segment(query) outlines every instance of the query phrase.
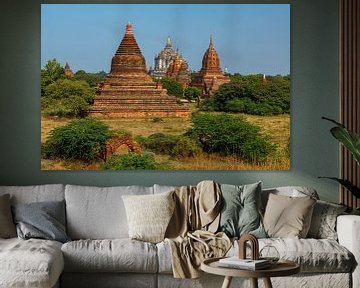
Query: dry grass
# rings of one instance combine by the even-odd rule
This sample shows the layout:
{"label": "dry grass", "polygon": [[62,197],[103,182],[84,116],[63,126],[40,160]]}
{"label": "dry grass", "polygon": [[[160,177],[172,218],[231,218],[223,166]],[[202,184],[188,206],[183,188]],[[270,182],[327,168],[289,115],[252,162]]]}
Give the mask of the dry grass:
{"label": "dry grass", "polygon": [[[289,149],[290,137],[290,115],[265,116],[243,115],[249,122],[258,125],[261,129],[263,135],[267,135],[272,142],[278,145],[277,151],[269,160],[262,164],[245,162],[232,156],[220,156],[216,154],[211,154],[201,153],[194,158],[178,159],[170,158],[164,155],[157,155],[157,160],[168,162],[173,166],[175,170],[286,170],[290,169]],[[161,133],[179,135],[184,133],[191,125],[190,118],[168,117],[161,118],[159,122],[153,118],[109,118],[105,117],[99,119],[110,126],[114,130],[130,132],[134,137],[139,135],[148,136],[154,133]],[[82,161],[54,160],[42,159],[40,167],[44,170],[100,170],[103,163],[102,161],[95,161],[90,163]],[[41,142],[44,143],[51,130],[57,127],[64,125],[70,121],[69,119],[55,118],[46,118],[44,116],[41,120]]]}
{"label": "dry grass", "polygon": [[49,134],[54,128],[62,126],[72,120],[70,119],[65,118],[49,117],[42,117],[41,120],[41,143],[44,143],[49,135]]}
{"label": "dry grass", "polygon": [[104,161],[102,160],[97,160],[90,162],[79,160],[74,160],[54,159],[41,159],[41,170],[101,170],[104,163]]}
{"label": "dry grass", "polygon": [[190,125],[190,122],[188,118],[173,117],[173,118],[168,117],[166,118],[161,118],[160,122],[156,122],[153,118],[107,118],[99,119],[110,126],[113,130],[126,131],[131,133],[134,137],[139,135],[148,136],[155,133],[161,133],[179,135],[184,133]]}

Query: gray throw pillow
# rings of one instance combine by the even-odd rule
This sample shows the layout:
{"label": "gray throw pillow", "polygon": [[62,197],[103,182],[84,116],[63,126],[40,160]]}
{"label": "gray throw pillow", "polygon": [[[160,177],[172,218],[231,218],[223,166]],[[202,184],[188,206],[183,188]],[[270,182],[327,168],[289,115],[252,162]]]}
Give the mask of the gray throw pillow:
{"label": "gray throw pillow", "polygon": [[262,224],[260,213],[260,204],[261,182],[240,186],[224,184],[221,184],[222,200],[222,210],[221,208],[219,231],[225,232],[230,237],[240,237],[241,235],[250,233],[259,238],[266,238],[266,234]]}
{"label": "gray throw pillow", "polygon": [[347,208],[346,206],[327,202],[318,200],[315,205],[313,212],[312,217],[310,228],[308,234],[308,238],[323,239],[328,239],[337,240],[336,221],[337,217],[345,212]]}
{"label": "gray throw pillow", "polygon": [[18,235],[18,237],[24,239],[37,238],[62,242],[66,242],[70,240],[65,231],[65,201],[49,201],[47,202],[37,202],[26,204],[17,204],[13,206],[13,213]]}
{"label": "gray throw pillow", "polygon": [[11,238],[16,237],[16,231],[12,216],[11,211],[10,197],[8,193],[4,195],[0,196],[0,238]]}

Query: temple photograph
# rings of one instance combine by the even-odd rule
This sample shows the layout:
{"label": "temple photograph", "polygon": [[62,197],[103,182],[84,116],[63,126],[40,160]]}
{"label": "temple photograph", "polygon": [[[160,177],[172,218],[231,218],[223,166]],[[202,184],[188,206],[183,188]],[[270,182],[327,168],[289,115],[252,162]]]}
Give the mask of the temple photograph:
{"label": "temple photograph", "polygon": [[41,170],[289,170],[291,165],[290,116],[290,4],[41,4],[41,96]]}

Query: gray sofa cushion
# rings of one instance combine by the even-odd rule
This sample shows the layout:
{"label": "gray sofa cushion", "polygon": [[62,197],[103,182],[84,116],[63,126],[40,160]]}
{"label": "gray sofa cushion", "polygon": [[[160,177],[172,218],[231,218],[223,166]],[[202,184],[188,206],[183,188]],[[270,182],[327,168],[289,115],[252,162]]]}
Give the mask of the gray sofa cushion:
{"label": "gray sofa cushion", "polygon": [[69,242],[64,244],[61,249],[63,253],[65,261],[65,272],[118,272],[141,273],[156,273],[158,266],[156,246],[150,243],[127,239],[115,239],[111,240],[108,239],[104,240],[81,240]]}
{"label": "gray sofa cushion", "polygon": [[122,195],[132,195],[153,194],[153,187],[133,186],[103,187],[105,188],[87,186],[67,185],[65,189],[67,224],[67,233],[71,239],[105,239],[128,238],[128,227],[125,209],[122,199]]}
{"label": "gray sofa cushion", "polygon": [[11,204],[22,203],[28,203],[44,201],[59,201],[64,200],[65,185],[61,184],[47,184],[45,185],[23,186],[0,186],[0,195],[6,194],[10,194],[11,198]]}
{"label": "gray sofa cushion", "polygon": [[[275,247],[278,252],[281,259],[285,259],[293,261],[299,264],[301,268],[301,273],[338,273],[342,272],[346,273],[350,272],[354,264],[354,259],[352,254],[344,247],[334,240],[326,239],[315,239],[307,238],[309,239],[291,238],[269,238],[265,239],[259,239],[259,251],[266,245]],[[228,251],[227,256],[235,256],[238,252],[238,244],[236,241],[232,248]]]}
{"label": "gray sofa cushion", "polygon": [[70,288],[158,288],[157,282],[157,274],[150,274],[128,273],[96,273],[63,273],[61,277],[61,287]]}
{"label": "gray sofa cushion", "polygon": [[54,241],[36,239],[24,240],[16,238],[10,239],[0,239],[0,287],[4,287],[21,288],[25,287],[29,288],[48,287],[53,287],[57,281],[63,269],[64,265],[63,256],[61,252],[61,243]]}
{"label": "gray sofa cushion", "polygon": [[[266,245],[274,246],[278,250],[281,259],[285,259],[297,262],[301,267],[301,272],[304,273],[341,273],[339,272],[349,273],[354,265],[354,260],[352,254],[344,247],[339,244],[335,241],[327,239],[306,239],[288,238],[284,239],[276,238],[268,238],[266,239],[259,239],[259,248],[261,249]],[[157,244],[159,267],[159,274],[172,274],[171,255],[171,249],[166,241]],[[236,240],[226,256],[233,256],[238,255],[238,243]]]}
{"label": "gray sofa cushion", "polygon": [[61,242],[66,242],[71,239],[66,234],[65,221],[66,223],[65,214],[65,200],[62,201],[53,201],[37,202],[26,204],[19,203],[13,206],[14,222],[16,223],[17,233],[19,238],[26,239],[35,238],[51,240],[55,240]]}

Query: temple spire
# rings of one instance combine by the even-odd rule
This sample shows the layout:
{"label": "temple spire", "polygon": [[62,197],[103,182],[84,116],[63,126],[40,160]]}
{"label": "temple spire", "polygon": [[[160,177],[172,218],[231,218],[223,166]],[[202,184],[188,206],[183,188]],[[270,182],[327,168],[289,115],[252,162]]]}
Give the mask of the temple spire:
{"label": "temple spire", "polygon": [[167,37],[166,46],[171,46],[172,45],[171,42],[170,36]]}
{"label": "temple spire", "polygon": [[213,43],[213,38],[211,34],[210,37],[210,41],[209,48],[214,48]]}
{"label": "temple spire", "polygon": [[128,22],[126,26],[126,33],[124,34],[130,35],[128,34],[133,34],[133,31],[131,22]]}

